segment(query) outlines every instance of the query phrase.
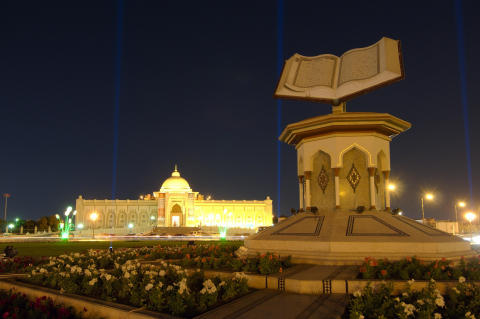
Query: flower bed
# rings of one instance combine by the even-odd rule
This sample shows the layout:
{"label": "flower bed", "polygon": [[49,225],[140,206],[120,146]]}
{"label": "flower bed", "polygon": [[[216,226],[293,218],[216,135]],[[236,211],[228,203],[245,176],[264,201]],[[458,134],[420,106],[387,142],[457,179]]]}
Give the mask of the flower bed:
{"label": "flower bed", "polygon": [[34,284],[52,288],[68,293],[84,295],[105,300],[127,304],[138,307],[144,307],[150,310],[169,313],[175,315],[193,316],[226,301],[248,292],[247,281],[242,273],[236,273],[233,279],[223,280],[216,278],[206,279],[202,271],[194,271],[189,274],[178,265],[171,265],[163,262],[159,265],[142,265],[132,258],[142,254],[137,249],[111,252],[102,251],[90,251],[86,254],[73,254],[50,258],[48,263],[32,268],[28,277],[23,280]]}
{"label": "flower bed", "polygon": [[156,246],[145,251],[143,258],[147,260],[162,259],[166,260],[169,259],[183,259],[188,255],[193,257],[194,256],[217,258],[227,255],[233,256],[236,251],[242,246],[238,243],[226,243],[224,244],[211,244],[189,245],[168,246],[162,245]]}
{"label": "flower bed", "polygon": [[277,254],[268,253],[254,257],[247,258],[244,251],[244,247],[239,247],[239,245],[197,245],[195,246],[167,247],[159,246],[152,249],[152,251],[144,256],[145,260],[160,259],[175,259],[175,263],[184,267],[219,270],[240,271],[253,273],[266,274],[276,273],[291,266],[291,257],[281,258]]}
{"label": "flower bed", "polygon": [[442,296],[437,288],[434,280],[432,279],[427,287],[419,291],[413,291],[410,287],[413,280],[409,281],[409,288],[399,296],[392,295],[393,289],[393,284],[383,283],[374,287],[370,285],[363,289],[355,292],[350,300],[343,318],[356,319],[382,318],[386,319],[393,318],[431,318],[435,319],[446,318],[457,318],[476,319],[475,315],[480,314],[480,288],[472,283],[467,283],[463,277],[460,277],[458,286],[448,289],[446,294]]}
{"label": "flower bed", "polygon": [[428,262],[423,261],[414,257],[408,257],[403,260],[393,262],[386,260],[376,260],[372,258],[366,258],[360,269],[359,278],[368,279],[396,279],[407,280],[411,278],[418,280],[456,280],[461,277],[465,277],[469,280],[480,280],[480,255],[479,258],[466,259],[462,258],[459,262],[454,263],[445,259]]}
{"label": "flower bed", "polygon": [[49,259],[34,259],[31,257],[15,257],[13,258],[3,258],[0,262],[0,273],[15,273],[24,272],[27,267],[44,263]]}
{"label": "flower bed", "polygon": [[60,319],[72,319],[83,318],[82,314],[76,313],[74,309],[70,307],[66,307],[62,305],[57,305],[53,303],[52,299],[44,297],[40,298],[36,298],[33,302],[24,294],[17,293],[10,291],[0,290],[0,315],[2,319],[28,318],[45,319],[55,318]]}

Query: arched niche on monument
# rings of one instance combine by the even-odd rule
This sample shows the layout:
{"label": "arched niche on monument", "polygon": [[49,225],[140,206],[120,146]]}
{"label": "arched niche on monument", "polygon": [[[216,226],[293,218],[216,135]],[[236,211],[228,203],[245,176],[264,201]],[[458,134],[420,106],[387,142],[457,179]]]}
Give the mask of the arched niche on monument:
{"label": "arched niche on monument", "polygon": [[132,212],[129,214],[128,223],[132,223],[134,225],[138,225],[137,215],[136,212]]}
{"label": "arched niche on monument", "polygon": [[127,217],[125,211],[121,210],[119,214],[118,219],[117,227],[122,228],[126,227],[126,221]]}
{"label": "arched niche on monument", "polygon": [[367,210],[370,206],[369,174],[368,169],[367,155],[364,151],[357,147],[354,147],[344,153],[342,160],[343,165],[339,175],[340,191],[340,206],[344,209],[350,210],[351,209],[355,209],[360,206],[364,206]]}
{"label": "arched niche on monument", "polygon": [[111,228],[114,227],[115,215],[113,211],[111,209],[108,214],[107,225],[107,227]]}
{"label": "arched niche on monument", "polygon": [[149,220],[147,212],[143,211],[142,210],[140,217],[140,226],[147,226],[148,224],[148,220]]}
{"label": "arched niche on monument", "polygon": [[384,172],[387,165],[387,158],[384,152],[380,150],[377,157],[377,168],[375,172],[375,183],[377,210],[385,210],[385,189],[386,189]]}
{"label": "arched niche on monument", "polygon": [[317,207],[319,211],[326,210],[331,210],[335,209],[335,186],[334,173],[331,167],[331,159],[330,155],[322,151],[318,151],[313,155],[312,160],[313,168],[311,180],[311,206]]}
{"label": "arched niche on monument", "polygon": [[179,227],[183,225],[183,219],[182,217],[183,213],[182,209],[179,204],[174,204],[176,205],[173,205],[171,210],[170,217],[171,221],[170,225],[173,227]]}
{"label": "arched niche on monument", "polygon": [[98,217],[94,224],[95,224],[95,228],[103,228],[104,226],[105,221],[105,217],[103,212],[99,212],[98,215]]}

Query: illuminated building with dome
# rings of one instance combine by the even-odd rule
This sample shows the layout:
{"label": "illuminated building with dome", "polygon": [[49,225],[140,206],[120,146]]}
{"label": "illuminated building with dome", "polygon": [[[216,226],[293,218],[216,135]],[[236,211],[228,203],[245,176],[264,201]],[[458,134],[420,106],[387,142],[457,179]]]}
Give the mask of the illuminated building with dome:
{"label": "illuminated building with dome", "polygon": [[[151,195],[142,196],[136,200],[109,200],[85,199],[80,195],[76,201],[76,221],[77,229],[103,229],[109,233],[120,233],[128,231],[131,227],[135,233],[151,230],[153,226],[160,227],[195,227],[224,226],[230,228],[253,229],[263,226],[269,226],[273,225],[272,200],[267,196],[265,200],[216,200],[209,197],[205,198],[198,192],[194,192],[187,181],[181,176],[176,166],[170,177],[164,181],[159,191],[155,192]],[[89,217],[95,211],[98,216],[97,221],[91,221]]]}

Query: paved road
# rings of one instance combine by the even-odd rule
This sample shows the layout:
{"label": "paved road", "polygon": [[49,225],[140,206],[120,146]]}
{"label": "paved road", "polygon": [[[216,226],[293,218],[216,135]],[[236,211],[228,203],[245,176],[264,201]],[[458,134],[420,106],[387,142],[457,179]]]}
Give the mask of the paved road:
{"label": "paved road", "polygon": [[342,294],[307,295],[281,292],[274,290],[259,290],[240,298],[197,317],[194,319],[239,319],[258,318],[293,319],[311,319],[315,318],[330,319],[340,318],[344,311],[346,304],[346,296]]}

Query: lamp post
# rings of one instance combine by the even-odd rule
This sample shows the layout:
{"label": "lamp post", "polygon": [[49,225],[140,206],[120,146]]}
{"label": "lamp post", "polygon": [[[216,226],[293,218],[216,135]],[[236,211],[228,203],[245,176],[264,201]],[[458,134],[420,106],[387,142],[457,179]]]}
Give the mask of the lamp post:
{"label": "lamp post", "polygon": [[421,202],[422,218],[422,224],[425,224],[424,204],[424,198],[430,201],[434,199],[434,198],[433,194],[429,193],[425,193],[421,198]]}
{"label": "lamp post", "polygon": [[94,232],[95,226],[95,221],[97,220],[98,216],[99,215],[95,212],[94,212],[90,214],[90,220],[93,221],[92,233],[92,237],[95,238]]}
{"label": "lamp post", "polygon": [[391,198],[390,194],[395,192],[397,188],[396,189],[396,185],[392,183],[388,183],[386,189],[384,193],[384,197],[385,209],[387,212],[390,208],[391,210]]}
{"label": "lamp post", "polygon": [[[458,207],[464,208],[465,206],[466,208],[466,203],[463,201],[458,201],[460,202],[455,203],[454,207],[455,211],[455,219],[457,228],[459,231],[460,232],[458,221]],[[455,233],[455,226],[454,228],[454,235]]]}
{"label": "lamp post", "polygon": [[5,198],[4,213],[4,220],[6,224],[6,232],[8,233],[7,215],[7,206],[8,198],[12,196],[11,195],[7,193],[4,193],[3,196]]}
{"label": "lamp post", "polygon": [[469,221],[470,226],[471,240],[471,242],[473,238],[472,225],[472,221],[476,219],[477,217],[478,216],[474,213],[470,211],[466,213],[465,212],[464,218],[468,221]]}

